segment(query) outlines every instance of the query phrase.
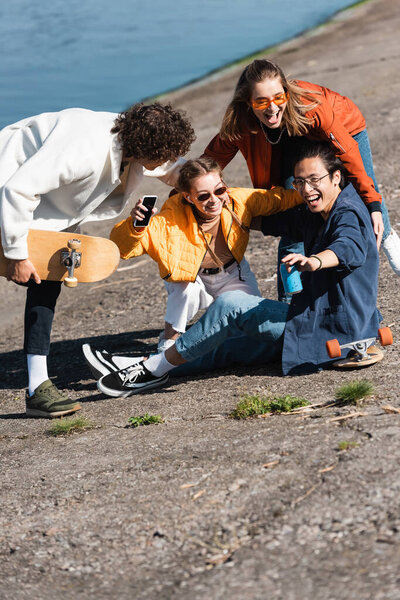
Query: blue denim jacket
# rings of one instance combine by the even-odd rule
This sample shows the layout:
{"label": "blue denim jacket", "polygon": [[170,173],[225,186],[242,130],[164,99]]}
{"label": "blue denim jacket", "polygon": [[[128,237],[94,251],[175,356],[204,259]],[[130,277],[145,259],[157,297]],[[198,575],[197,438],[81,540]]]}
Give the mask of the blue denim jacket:
{"label": "blue denim jacket", "polygon": [[303,291],[293,296],[285,329],[282,356],[282,370],[284,375],[299,372],[312,371],[330,361],[325,345],[326,340],[337,338],[340,344],[376,336],[381,316],[376,306],[379,262],[378,252],[369,213],[353,186],[349,184],[341,192],[332,208],[328,220],[324,221],[320,215],[311,213],[305,205],[262,219],[262,230],[265,235],[279,236],[287,234],[293,241],[304,241],[306,257],[330,248],[340,260],[337,267],[302,274]]}

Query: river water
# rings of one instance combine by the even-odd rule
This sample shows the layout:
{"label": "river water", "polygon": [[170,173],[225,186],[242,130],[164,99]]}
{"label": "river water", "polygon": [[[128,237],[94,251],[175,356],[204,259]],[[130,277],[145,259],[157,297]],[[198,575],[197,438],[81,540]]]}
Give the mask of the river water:
{"label": "river water", "polygon": [[224,0],[151,0],[119,0],[118,4],[105,0],[45,0],[11,0],[0,5],[0,127],[31,115],[75,106],[117,112],[140,100],[181,86],[231,62],[292,37],[324,21],[339,10],[352,4],[349,0]]}

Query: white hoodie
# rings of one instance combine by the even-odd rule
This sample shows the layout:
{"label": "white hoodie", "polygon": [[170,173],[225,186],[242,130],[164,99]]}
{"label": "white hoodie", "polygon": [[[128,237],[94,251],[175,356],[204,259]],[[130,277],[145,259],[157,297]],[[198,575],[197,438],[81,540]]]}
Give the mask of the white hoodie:
{"label": "white hoodie", "polygon": [[96,112],[84,109],[74,108],[52,113],[45,113],[25,119],[0,130],[0,207],[1,241],[5,256],[11,259],[28,259],[27,239],[28,229],[40,229],[60,231],[83,222],[115,218],[122,212],[130,197],[144,175],[156,177],[174,186],[183,160],[179,159],[176,163],[166,163],[150,172],[137,162],[130,163],[125,195],[110,195],[120,183],[120,169],[122,157],[122,150],[116,134],[109,133],[118,114],[106,112]]}

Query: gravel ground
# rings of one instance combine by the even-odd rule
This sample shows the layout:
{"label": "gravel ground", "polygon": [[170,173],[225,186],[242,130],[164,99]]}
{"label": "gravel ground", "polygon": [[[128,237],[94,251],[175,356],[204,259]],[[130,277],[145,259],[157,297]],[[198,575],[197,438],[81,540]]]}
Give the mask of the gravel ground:
{"label": "gravel ground", "polygon": [[[57,386],[67,389],[83,406],[82,415],[95,426],[80,433],[56,437],[49,435],[49,421],[24,418],[25,370],[21,347],[24,290],[0,280],[1,358],[1,388],[0,441],[2,472],[2,508],[0,516],[1,598],[145,599],[330,600],[400,600],[400,482],[398,478],[400,414],[385,412],[386,405],[400,409],[398,363],[399,311],[398,280],[382,256],[379,304],[386,325],[391,324],[396,343],[385,351],[385,361],[362,371],[342,372],[331,370],[308,376],[281,378],[278,365],[251,369],[235,368],[191,379],[172,379],[165,389],[125,399],[107,399],[98,393],[80,354],[84,340],[101,347],[140,355],[153,350],[163,321],[165,294],[156,266],[146,257],[122,265],[131,267],[98,284],[82,285],[76,290],[63,289],[55,321],[50,371]],[[367,118],[377,175],[391,214],[392,224],[400,230],[400,186],[397,180],[400,112],[399,47],[400,11],[392,0],[375,0],[343,14],[328,25],[280,47],[273,56],[290,74],[328,86],[355,99]],[[293,394],[314,402],[332,400],[339,384],[366,377],[374,386],[374,395],[359,407],[319,408],[309,414],[273,416],[244,421],[228,418],[242,393]],[[191,155],[199,154],[216,130],[241,68],[237,66],[167,97],[191,114],[198,136]],[[265,296],[276,298],[274,275],[276,244],[254,233],[247,255]],[[249,185],[244,162],[239,156],[226,170],[226,179],[234,185]],[[129,417],[146,413],[162,415],[164,424],[134,429],[126,427]],[[140,192],[154,192],[165,198],[165,187],[146,184]],[[103,224],[86,232],[106,235],[111,226]],[[342,421],[333,419],[356,411],[363,414]],[[353,442],[346,451],[338,449],[341,442]]]}

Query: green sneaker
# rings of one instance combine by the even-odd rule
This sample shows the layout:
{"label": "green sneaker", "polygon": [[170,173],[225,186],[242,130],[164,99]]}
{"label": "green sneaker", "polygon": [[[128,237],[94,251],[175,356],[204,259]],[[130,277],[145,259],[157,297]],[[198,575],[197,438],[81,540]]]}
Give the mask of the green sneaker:
{"label": "green sneaker", "polygon": [[62,394],[50,380],[47,380],[38,386],[32,396],[26,395],[26,416],[52,418],[59,417],[73,413],[81,409],[79,404],[69,399],[66,395]]}

